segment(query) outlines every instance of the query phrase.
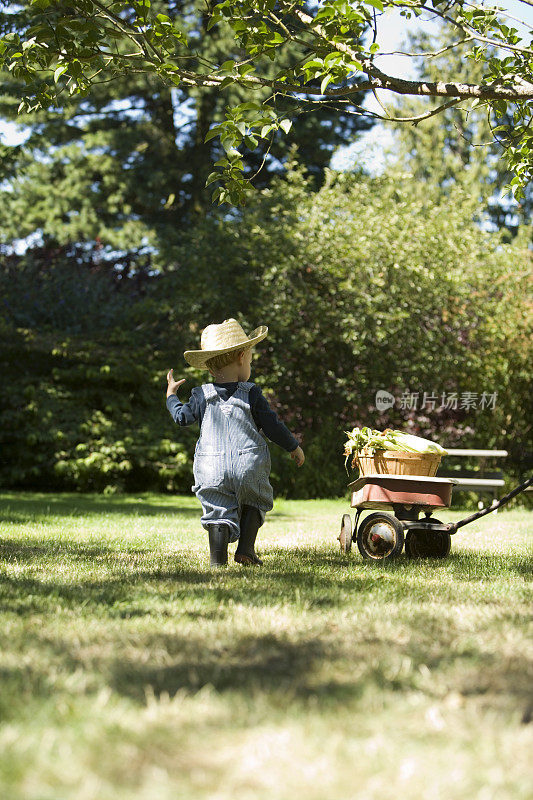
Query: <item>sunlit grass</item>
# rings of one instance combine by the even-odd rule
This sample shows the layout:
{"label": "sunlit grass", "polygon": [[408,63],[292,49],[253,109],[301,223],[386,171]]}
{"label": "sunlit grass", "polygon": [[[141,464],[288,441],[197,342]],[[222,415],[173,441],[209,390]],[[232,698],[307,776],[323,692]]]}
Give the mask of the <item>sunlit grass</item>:
{"label": "sunlit grass", "polygon": [[[0,796],[15,800],[106,800],[112,798],[310,799],[315,800],[413,798],[527,798],[531,795],[530,758],[532,744],[531,511],[517,509],[491,514],[465,527],[454,537],[451,556],[444,561],[410,562],[403,557],[393,564],[380,566],[364,563],[356,551],[341,556],[336,539],[342,514],[350,509],[344,500],[278,501],[260,532],[258,546],[266,565],[261,569],[242,568],[231,561],[227,570],[209,571],[206,535],[199,524],[199,509],[195,497],[3,494],[0,502]],[[467,515],[455,509],[438,515],[446,522]]]}

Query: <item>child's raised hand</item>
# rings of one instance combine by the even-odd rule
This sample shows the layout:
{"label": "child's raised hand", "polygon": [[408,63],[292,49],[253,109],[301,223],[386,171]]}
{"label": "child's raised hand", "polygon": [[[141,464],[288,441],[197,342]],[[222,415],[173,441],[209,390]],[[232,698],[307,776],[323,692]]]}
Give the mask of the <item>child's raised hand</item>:
{"label": "child's raised hand", "polygon": [[290,458],[296,461],[298,467],[302,466],[305,460],[304,452],[301,447],[297,447],[295,450],[290,453]]}
{"label": "child's raised hand", "polygon": [[174,380],[173,371],[171,368],[167,374],[167,381],[168,385],[167,390],[167,398],[172,394],[176,394],[177,390],[182,384],[186,382],[186,379],[181,379],[177,381]]}

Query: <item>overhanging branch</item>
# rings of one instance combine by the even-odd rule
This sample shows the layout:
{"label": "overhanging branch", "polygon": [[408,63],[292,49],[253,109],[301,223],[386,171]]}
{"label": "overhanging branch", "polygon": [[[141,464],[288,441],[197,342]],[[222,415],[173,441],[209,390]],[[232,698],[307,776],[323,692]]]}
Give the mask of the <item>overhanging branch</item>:
{"label": "overhanging branch", "polygon": [[[321,96],[329,99],[345,97],[367,90],[383,89],[398,94],[405,95],[435,97],[446,97],[458,99],[472,99],[489,100],[500,99],[511,101],[533,99],[533,83],[520,81],[510,86],[475,84],[466,84],[455,82],[441,82],[419,81],[396,78],[380,72],[380,77],[373,77],[344,88],[321,91],[317,88],[292,84],[248,75],[242,78],[235,76],[235,83],[247,88],[258,89],[267,86],[285,95],[295,93],[307,96]],[[213,86],[219,85],[227,77],[214,74],[202,74],[180,70],[177,74],[187,83],[196,85]]]}

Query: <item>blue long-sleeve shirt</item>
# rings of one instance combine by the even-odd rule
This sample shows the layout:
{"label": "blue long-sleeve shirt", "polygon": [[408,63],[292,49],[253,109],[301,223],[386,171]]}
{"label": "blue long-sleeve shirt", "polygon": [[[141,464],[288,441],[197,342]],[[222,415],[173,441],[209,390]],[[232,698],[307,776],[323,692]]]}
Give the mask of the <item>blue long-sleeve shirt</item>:
{"label": "blue long-sleeve shirt", "polygon": [[[249,399],[251,412],[258,429],[263,431],[266,437],[289,452],[294,451],[299,445],[298,441],[270,407],[260,388],[254,383],[249,392]],[[200,426],[205,412],[206,402],[201,386],[193,388],[189,401],[185,403],[181,402],[175,394],[169,396],[166,401],[167,407],[174,421],[181,426],[186,426],[198,422]],[[227,401],[237,389],[238,382],[229,383],[213,383],[214,387],[223,401]]]}

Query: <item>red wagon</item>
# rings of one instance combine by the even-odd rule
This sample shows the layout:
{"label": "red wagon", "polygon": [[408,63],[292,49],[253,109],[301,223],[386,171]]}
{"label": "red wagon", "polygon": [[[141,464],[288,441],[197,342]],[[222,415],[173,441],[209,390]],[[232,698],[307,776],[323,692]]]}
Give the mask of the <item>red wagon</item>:
{"label": "red wagon", "polygon": [[[456,523],[443,523],[432,513],[450,506],[453,487],[457,482],[449,478],[404,475],[372,474],[361,477],[349,484],[351,495],[351,506],[356,509],[354,527],[349,514],[343,514],[339,539],[341,551],[347,554],[355,540],[363,558],[382,562],[400,556],[405,544],[405,554],[411,558],[446,558],[450,552],[451,536],[462,526],[495,510],[532,484],[533,478],[529,479],[500,500]],[[374,511],[360,521],[361,514],[365,509]],[[424,518],[418,518],[423,512]]]}

